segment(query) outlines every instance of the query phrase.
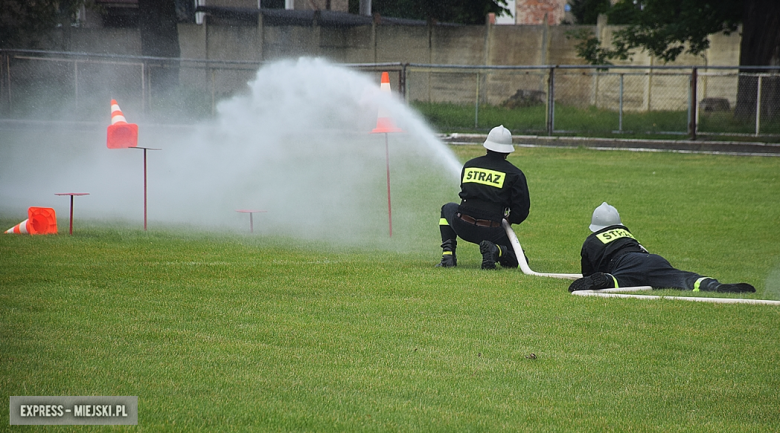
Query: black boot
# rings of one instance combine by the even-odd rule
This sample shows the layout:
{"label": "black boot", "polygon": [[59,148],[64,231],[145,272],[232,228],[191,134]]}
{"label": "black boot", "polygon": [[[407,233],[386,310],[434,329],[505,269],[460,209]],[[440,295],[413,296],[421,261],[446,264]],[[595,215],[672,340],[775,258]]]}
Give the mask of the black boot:
{"label": "black boot", "polygon": [[490,241],[485,240],[480,243],[480,252],[483,258],[481,266],[482,269],[496,269],[496,263],[499,259],[500,255],[500,250],[498,246]]}
{"label": "black boot", "polygon": [[499,256],[498,261],[502,268],[517,268],[519,264],[518,259],[514,251],[511,247],[497,244],[499,251]]}
{"label": "black boot", "polygon": [[456,249],[457,242],[456,239],[448,239],[442,243],[441,247],[443,251],[442,250],[442,255],[441,262],[436,265],[436,267],[453,267],[457,266]]}
{"label": "black boot", "polygon": [[738,283],[736,284],[720,284],[717,289],[718,292],[743,293],[753,293],[757,290],[752,285],[745,283]]}
{"label": "black boot", "polygon": [[609,274],[605,273],[598,272],[586,277],[580,278],[571,283],[568,289],[569,292],[584,290],[597,290],[614,287],[613,277]]}
{"label": "black boot", "polygon": [[702,284],[701,291],[709,291],[723,293],[753,293],[756,291],[754,286],[746,283],[728,284],[724,284],[714,279],[708,279]]}

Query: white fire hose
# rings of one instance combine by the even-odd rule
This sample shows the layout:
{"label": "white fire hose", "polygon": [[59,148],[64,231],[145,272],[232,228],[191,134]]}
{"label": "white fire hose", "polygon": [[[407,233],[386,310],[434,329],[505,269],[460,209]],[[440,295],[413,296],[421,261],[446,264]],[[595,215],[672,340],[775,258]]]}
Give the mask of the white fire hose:
{"label": "white fire hose", "polygon": [[502,224],[515,252],[520,267],[524,274],[538,276],[557,278],[574,280],[582,278],[582,274],[547,273],[539,273],[531,270],[528,264],[521,245],[515,233],[506,219],[502,219]]}

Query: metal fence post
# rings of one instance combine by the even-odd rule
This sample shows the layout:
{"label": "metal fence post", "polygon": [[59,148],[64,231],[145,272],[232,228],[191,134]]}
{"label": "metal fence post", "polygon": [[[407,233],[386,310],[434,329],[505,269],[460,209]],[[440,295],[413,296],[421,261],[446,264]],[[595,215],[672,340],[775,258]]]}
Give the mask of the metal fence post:
{"label": "metal fence post", "polygon": [[691,140],[696,140],[696,130],[697,128],[695,115],[697,103],[697,68],[693,67],[691,72],[689,89],[688,120],[688,130]]}
{"label": "metal fence post", "polygon": [[547,110],[547,134],[551,136],[554,130],[554,107],[555,103],[554,94],[554,67],[550,67],[549,70],[548,87]]}
{"label": "metal fence post", "polygon": [[146,62],[142,61],[140,65],[141,82],[142,108],[142,114],[146,114],[147,97],[146,92],[147,94],[146,83]]}
{"label": "metal fence post", "polygon": [[6,55],[5,53],[0,52],[0,115],[4,114],[5,90],[5,81],[4,77],[5,73]]}
{"label": "metal fence post", "polygon": [[211,111],[212,117],[216,112],[216,90],[215,75],[215,71],[212,67],[207,69],[209,76],[210,80],[211,100]]}
{"label": "metal fence post", "polygon": [[480,74],[478,71],[476,74],[476,85],[475,106],[475,120],[474,127],[478,129],[478,120],[479,104],[479,100],[480,94],[479,96],[480,84]]}
{"label": "metal fence post", "polygon": [[403,97],[404,101],[408,104],[408,95],[406,90],[407,84],[406,86],[407,80],[407,69],[408,63],[401,64],[401,70],[399,74],[399,92]]}
{"label": "metal fence post", "polygon": [[78,60],[74,60],[74,89],[75,105],[78,110],[79,102],[79,95],[78,74]]}
{"label": "metal fence post", "polygon": [[624,85],[624,74],[620,72],[619,77],[619,132],[623,132],[623,107]]}
{"label": "metal fence post", "polygon": [[760,132],[760,125],[761,107],[762,79],[763,77],[760,73],[758,76],[757,88],[756,103],[756,115],[755,132],[755,136],[759,136]]}
{"label": "metal fence post", "polygon": [[12,98],[11,77],[10,60],[11,54],[5,54],[6,78],[6,85],[7,107],[7,113],[10,117],[12,110]]}

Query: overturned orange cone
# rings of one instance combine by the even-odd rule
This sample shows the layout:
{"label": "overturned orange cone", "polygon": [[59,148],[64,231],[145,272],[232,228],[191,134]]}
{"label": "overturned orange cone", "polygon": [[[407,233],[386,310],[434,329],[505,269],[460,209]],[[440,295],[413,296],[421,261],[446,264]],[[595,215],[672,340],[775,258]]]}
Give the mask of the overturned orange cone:
{"label": "overturned orange cone", "polygon": [[53,208],[29,207],[28,212],[28,219],[7,230],[5,233],[20,234],[28,234],[32,235],[41,234],[57,234],[57,228],[56,215]]}
{"label": "overturned orange cone", "polygon": [[[370,132],[375,133],[403,132],[400,128],[396,127],[392,119],[384,106],[380,105],[378,113],[376,128]],[[380,91],[390,94],[391,92],[389,77],[388,72],[382,72],[381,78]]]}
{"label": "overturned orange cone", "polygon": [[107,135],[107,147],[110,149],[136,147],[138,139],[138,125],[134,124],[128,123],[118,105],[117,100],[111,99],[111,125],[108,126]]}

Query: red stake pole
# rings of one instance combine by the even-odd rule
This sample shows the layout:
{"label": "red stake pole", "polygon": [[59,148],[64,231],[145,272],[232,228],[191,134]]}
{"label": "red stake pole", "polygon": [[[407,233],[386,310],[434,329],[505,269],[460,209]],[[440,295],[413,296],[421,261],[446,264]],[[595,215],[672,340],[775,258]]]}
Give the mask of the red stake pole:
{"label": "red stake pole", "polygon": [[267,212],[264,210],[253,210],[239,209],[241,210],[237,210],[237,212],[244,213],[249,213],[250,223],[250,232],[253,233],[253,215],[251,214],[258,212]]}
{"label": "red stake pole", "polygon": [[74,196],[70,194],[70,205],[69,224],[69,235],[72,235],[73,221],[73,210]]}
{"label": "red stake pole", "polygon": [[57,193],[54,195],[62,196],[69,195],[70,197],[69,226],[69,235],[72,235],[73,223],[73,214],[74,200],[74,196],[80,196],[89,195],[89,193]]}
{"label": "red stake pole", "polygon": [[137,149],[143,149],[143,170],[144,192],[144,230],[147,231],[147,150],[162,150],[157,148],[135,147],[130,148]]}
{"label": "red stake pole", "polygon": [[145,148],[143,149],[144,159],[144,230],[147,231],[147,149]]}
{"label": "red stake pole", "polygon": [[392,237],[392,223],[391,200],[390,177],[389,150],[388,139],[388,135],[389,134],[385,133],[386,155],[386,161],[387,183],[388,210],[389,232],[389,236]]}

